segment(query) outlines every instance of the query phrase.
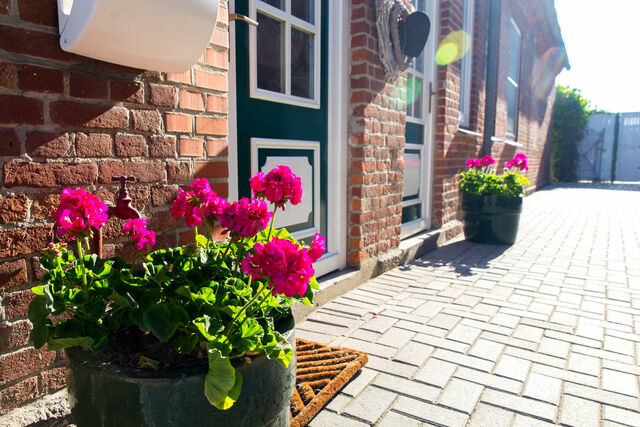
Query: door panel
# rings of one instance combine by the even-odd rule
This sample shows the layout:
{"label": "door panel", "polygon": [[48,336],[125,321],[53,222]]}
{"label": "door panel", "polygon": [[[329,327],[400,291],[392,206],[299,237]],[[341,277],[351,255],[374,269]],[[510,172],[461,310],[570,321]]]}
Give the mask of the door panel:
{"label": "door panel", "polygon": [[427,43],[422,54],[411,63],[408,71],[406,89],[407,121],[405,131],[405,160],[404,191],[402,205],[402,237],[410,236],[430,226],[432,162],[433,144],[433,119],[435,111],[435,70],[434,66],[435,48],[438,33],[437,20],[438,2],[434,0],[411,0],[417,10],[425,12],[431,20],[431,29]]}
{"label": "door panel", "polygon": [[260,24],[257,28],[235,25],[235,64],[238,179],[239,197],[250,195],[249,178],[258,171],[266,172],[279,163],[289,166],[303,180],[303,196],[300,205],[286,207],[286,212],[278,211],[275,219],[277,226],[286,226],[298,239],[305,239],[317,232],[327,235],[327,205],[328,83],[327,74],[328,18],[328,0],[235,0],[234,12],[252,17]]}

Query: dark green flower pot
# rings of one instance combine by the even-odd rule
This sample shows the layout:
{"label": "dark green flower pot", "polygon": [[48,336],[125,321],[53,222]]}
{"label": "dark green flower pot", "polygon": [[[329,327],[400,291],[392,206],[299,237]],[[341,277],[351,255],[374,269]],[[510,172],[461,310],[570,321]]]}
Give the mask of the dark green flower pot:
{"label": "dark green flower pot", "polygon": [[466,240],[477,243],[494,244],[513,244],[517,238],[520,216],[522,211],[523,197],[484,196],[466,193],[462,193],[463,227]]}
{"label": "dark green flower pot", "polygon": [[[233,364],[243,377],[241,396],[229,410],[221,411],[209,404],[204,394],[204,384],[205,368],[175,376],[158,376],[153,372],[133,372],[111,365],[101,365],[79,346],[65,350],[70,364],[71,376],[68,386],[73,421],[80,427],[117,426],[274,426],[288,426],[290,419],[290,401],[295,383],[295,351],[293,360],[286,369],[280,362],[261,357],[256,358],[250,363]],[[295,350],[295,340],[294,328],[285,335]]]}

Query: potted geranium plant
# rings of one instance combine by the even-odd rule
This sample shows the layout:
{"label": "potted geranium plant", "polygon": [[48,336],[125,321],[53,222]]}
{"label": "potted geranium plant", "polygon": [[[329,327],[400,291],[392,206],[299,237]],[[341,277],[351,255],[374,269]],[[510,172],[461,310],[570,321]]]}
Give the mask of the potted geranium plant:
{"label": "potted geranium plant", "polygon": [[[170,211],[194,230],[196,244],[147,252],[155,242],[155,234],[141,218],[128,221],[123,229],[138,256],[131,263],[120,257],[104,259],[87,252],[92,227],[99,228],[107,221],[107,206],[87,191],[65,189],[54,216],[58,234],[75,242],[75,254],[63,243],[51,243],[39,259],[45,271],[41,285],[32,289],[36,295],[29,307],[29,318],[33,325],[31,340],[37,349],[46,344],[49,350],[65,349],[71,370],[69,387],[72,415],[77,425],[289,425],[289,402],[295,383],[295,365],[293,323],[290,305],[296,299],[310,305],[317,285],[312,264],[325,252],[324,238],[316,234],[309,247],[296,241],[285,229],[273,229],[274,214],[288,204],[299,204],[302,194],[300,179],[285,166],[278,166],[266,175],[259,173],[250,180],[254,196],[230,203],[216,194],[205,179],[195,179],[185,190],[181,189]],[[228,234],[224,241],[215,241],[212,230],[218,225]]]}
{"label": "potted geranium plant", "polygon": [[528,171],[527,157],[523,154],[518,152],[513,159],[505,163],[502,175],[497,175],[492,167],[497,163],[491,156],[487,155],[478,159],[474,158],[468,159],[465,163],[468,169],[460,174],[460,191],[462,195],[463,227],[466,240],[478,243],[514,244],[517,236],[520,215],[522,211],[524,186],[529,184],[529,180],[518,171]]}

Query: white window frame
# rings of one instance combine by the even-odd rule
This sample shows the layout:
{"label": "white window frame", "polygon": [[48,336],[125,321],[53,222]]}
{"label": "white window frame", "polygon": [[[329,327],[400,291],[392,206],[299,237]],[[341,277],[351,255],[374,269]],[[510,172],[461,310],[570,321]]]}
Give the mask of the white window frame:
{"label": "white window frame", "polygon": [[[509,55],[507,63],[507,85],[514,86],[516,90],[514,126],[513,133],[509,132],[508,126],[509,124],[509,113],[510,107],[509,103],[508,88],[507,89],[507,106],[506,139],[515,141],[518,129],[519,105],[519,82],[521,78],[522,47],[522,33],[514,19],[510,19],[510,27],[509,35],[510,33],[509,48]],[[511,28],[515,29],[519,37],[517,74],[517,81],[514,80],[510,74],[512,56],[511,58],[511,44],[513,41],[511,38]]]}
{"label": "white window frame", "polygon": [[[470,127],[471,95],[472,73],[473,51],[473,38],[474,18],[475,0],[464,0],[463,5],[467,5],[465,9],[463,6],[463,23],[462,30],[468,37],[463,37],[463,40],[467,41],[469,45],[466,53],[461,60],[460,79],[460,90],[459,125],[466,128]],[[464,91],[461,89],[464,85]]]}
{"label": "white window frame", "polygon": [[[320,78],[321,72],[320,67],[321,55],[321,0],[314,0],[314,25],[293,15],[291,11],[291,0],[284,0],[286,10],[282,10],[260,0],[249,0],[249,10],[250,18],[256,20],[259,12],[284,23],[284,57],[285,89],[284,93],[276,92],[258,88],[257,81],[257,29],[254,25],[249,27],[250,61],[250,97],[258,99],[316,109],[320,109],[320,95],[321,85]],[[291,31],[292,27],[313,35],[314,39],[313,66],[313,98],[307,98],[291,95]]]}

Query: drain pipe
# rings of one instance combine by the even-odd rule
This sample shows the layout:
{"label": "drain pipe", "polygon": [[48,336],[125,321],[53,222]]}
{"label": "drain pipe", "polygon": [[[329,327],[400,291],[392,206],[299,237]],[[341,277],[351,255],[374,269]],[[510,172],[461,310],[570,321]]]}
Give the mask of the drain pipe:
{"label": "drain pipe", "polygon": [[482,151],[482,155],[490,155],[492,148],[492,138],[495,132],[496,112],[497,86],[498,52],[500,29],[500,0],[490,0],[488,41],[487,58],[486,85],[485,119],[484,122],[484,135]]}

